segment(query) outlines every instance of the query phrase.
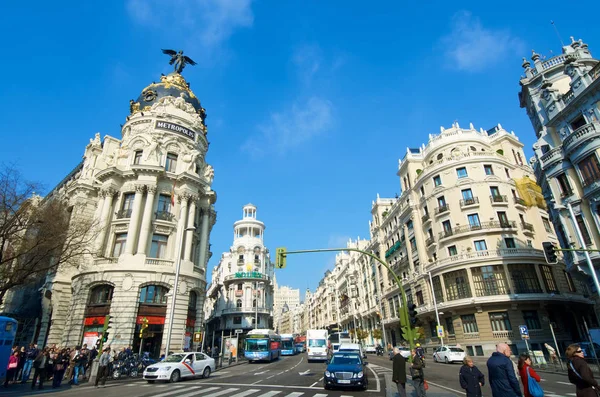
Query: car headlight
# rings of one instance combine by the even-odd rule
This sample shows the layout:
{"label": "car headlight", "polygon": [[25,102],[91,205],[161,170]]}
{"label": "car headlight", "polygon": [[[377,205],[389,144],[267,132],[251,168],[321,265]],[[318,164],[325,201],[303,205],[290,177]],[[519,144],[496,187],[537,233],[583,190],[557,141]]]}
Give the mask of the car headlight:
{"label": "car headlight", "polygon": [[329,371],[325,371],[325,376],[328,377],[332,377],[332,375]]}
{"label": "car headlight", "polygon": [[355,374],[356,379],[357,378],[362,378],[364,375],[363,371],[361,371]]}
{"label": "car headlight", "polygon": [[169,371],[171,368],[171,366],[167,366],[165,367],[161,367],[160,370],[163,371]]}

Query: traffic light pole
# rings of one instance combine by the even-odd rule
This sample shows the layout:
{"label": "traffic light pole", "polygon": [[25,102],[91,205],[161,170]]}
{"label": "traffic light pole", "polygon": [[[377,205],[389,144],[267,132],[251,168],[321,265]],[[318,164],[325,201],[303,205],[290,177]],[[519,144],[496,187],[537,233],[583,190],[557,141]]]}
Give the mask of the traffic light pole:
{"label": "traffic light pole", "polygon": [[[415,347],[414,335],[414,331],[409,322],[407,299],[401,280],[399,278],[386,262],[382,260],[377,256],[369,252],[354,248],[334,248],[326,249],[304,250],[288,251],[284,249],[282,253],[278,247],[277,253],[284,256],[292,254],[317,253],[324,252],[333,252],[352,251],[361,253],[374,259],[385,267],[393,277],[400,291],[402,306],[398,309],[401,328],[406,328],[406,335],[412,352]],[[408,359],[412,362],[412,356]]]}

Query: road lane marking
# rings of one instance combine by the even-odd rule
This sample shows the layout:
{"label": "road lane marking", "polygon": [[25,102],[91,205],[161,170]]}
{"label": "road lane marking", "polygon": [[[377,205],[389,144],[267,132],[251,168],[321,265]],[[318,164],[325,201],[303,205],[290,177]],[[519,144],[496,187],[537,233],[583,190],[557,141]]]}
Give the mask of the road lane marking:
{"label": "road lane marking", "polygon": [[[176,390],[165,393],[154,395],[154,397],[164,397],[179,393],[182,391],[178,389]],[[207,391],[220,389],[217,387],[213,387],[200,391],[194,391],[194,393],[203,393]],[[182,385],[180,386],[184,386],[186,385]]]}
{"label": "road lane marking", "polygon": [[456,392],[454,393],[464,394],[464,389],[463,391],[459,391],[455,389],[450,388],[445,386],[440,385],[430,381],[428,381],[429,384],[445,389],[451,391]]}
{"label": "road lane marking", "polygon": [[303,395],[305,393],[301,392],[295,392],[291,393],[285,396],[286,397],[299,397]]}
{"label": "road lane marking", "polygon": [[272,391],[265,393],[258,396],[256,397],[271,397],[277,395],[281,393],[281,391]]}
{"label": "road lane marking", "polygon": [[565,385],[572,386],[572,384],[570,383],[560,381],[556,381],[556,383]]}
{"label": "road lane marking", "polygon": [[309,369],[303,372],[299,372],[299,375],[303,376],[309,374],[310,374],[311,370]]}
{"label": "road lane marking", "polygon": [[270,371],[268,370],[265,371],[254,373],[255,377],[257,375],[261,375],[266,373]]}
{"label": "road lane marking", "polygon": [[319,383],[320,382],[314,382],[310,387],[312,388],[313,387]]}
{"label": "road lane marking", "polygon": [[325,394],[317,393],[319,394],[316,394],[312,397],[326,397],[329,395]]}
{"label": "road lane marking", "polygon": [[375,392],[379,392],[381,391],[380,386],[380,380],[377,373],[374,370],[368,366],[366,366],[373,374],[376,381],[376,388]]}
{"label": "road lane marking", "polygon": [[[209,392],[212,388],[208,389],[202,390],[195,390],[191,392],[178,396],[176,397],[190,397],[195,396]],[[208,396],[217,396],[221,394],[225,394],[222,392],[218,392],[216,393],[211,394]],[[240,389],[230,389],[225,391],[227,391],[228,392],[230,390],[234,391]]]}
{"label": "road lane marking", "polygon": [[260,391],[260,389],[251,389],[244,391],[234,395],[230,396],[231,397],[243,397]]}

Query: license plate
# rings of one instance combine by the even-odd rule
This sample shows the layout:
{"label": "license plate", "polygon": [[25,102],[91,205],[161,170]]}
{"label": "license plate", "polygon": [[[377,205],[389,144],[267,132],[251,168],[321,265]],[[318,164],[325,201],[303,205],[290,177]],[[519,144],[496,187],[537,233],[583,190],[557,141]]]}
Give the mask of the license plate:
{"label": "license plate", "polygon": [[349,384],[352,382],[349,380],[339,380],[338,383],[343,384]]}

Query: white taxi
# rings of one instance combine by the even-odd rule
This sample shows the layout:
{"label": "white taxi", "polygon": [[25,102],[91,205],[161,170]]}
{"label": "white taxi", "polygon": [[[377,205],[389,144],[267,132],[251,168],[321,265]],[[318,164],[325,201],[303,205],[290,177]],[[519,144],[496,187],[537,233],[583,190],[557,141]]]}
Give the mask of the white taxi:
{"label": "white taxi", "polygon": [[445,362],[446,364],[456,362],[462,362],[466,356],[465,351],[457,346],[443,346],[436,349],[433,354],[433,360],[436,362]]}
{"label": "white taxi", "polygon": [[169,355],[166,359],[158,363],[153,364],[149,366],[144,370],[143,377],[149,383],[153,383],[157,381],[177,382],[182,378],[202,376],[204,378],[208,378],[215,369],[215,360],[203,353],[197,352],[183,352]]}

